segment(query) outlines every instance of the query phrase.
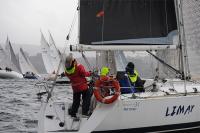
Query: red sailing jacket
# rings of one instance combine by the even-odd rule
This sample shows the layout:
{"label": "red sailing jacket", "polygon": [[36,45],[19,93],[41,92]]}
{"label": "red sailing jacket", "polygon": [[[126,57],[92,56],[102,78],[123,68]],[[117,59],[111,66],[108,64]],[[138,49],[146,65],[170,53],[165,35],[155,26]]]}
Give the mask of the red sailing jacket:
{"label": "red sailing jacket", "polygon": [[73,74],[69,74],[65,72],[65,75],[70,79],[72,86],[72,88],[74,92],[78,92],[83,91],[88,89],[87,81],[85,77],[87,77],[91,76],[91,73],[86,71],[83,65],[81,64],[75,64],[75,72]]}

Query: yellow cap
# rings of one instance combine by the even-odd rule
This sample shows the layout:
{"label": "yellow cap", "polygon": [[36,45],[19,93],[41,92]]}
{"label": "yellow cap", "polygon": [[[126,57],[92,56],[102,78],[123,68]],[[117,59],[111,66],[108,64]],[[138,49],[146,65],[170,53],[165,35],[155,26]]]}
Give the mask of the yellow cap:
{"label": "yellow cap", "polygon": [[107,67],[103,67],[102,66],[100,75],[102,76],[106,76],[109,72],[109,68]]}

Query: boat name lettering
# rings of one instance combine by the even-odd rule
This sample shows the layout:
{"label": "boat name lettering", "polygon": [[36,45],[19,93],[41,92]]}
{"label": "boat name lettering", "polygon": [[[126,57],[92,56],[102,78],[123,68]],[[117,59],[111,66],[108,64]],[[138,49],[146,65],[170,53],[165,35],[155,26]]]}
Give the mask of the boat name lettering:
{"label": "boat name lettering", "polygon": [[129,101],[123,103],[124,108],[122,109],[125,111],[134,111],[139,107],[140,103],[138,102],[127,102]]}
{"label": "boat name lettering", "polygon": [[134,103],[130,102],[125,102],[124,101],[123,106],[128,107],[126,106],[131,107],[139,107],[140,103],[141,102],[132,102]]}
{"label": "boat name lettering", "polygon": [[126,108],[125,106],[124,111],[133,111],[137,109],[135,108]]}
{"label": "boat name lettering", "polygon": [[185,115],[191,113],[193,110],[195,106],[196,105],[190,105],[186,106],[182,105],[177,106],[167,107],[165,116],[167,117],[170,116],[181,115],[181,114]]}

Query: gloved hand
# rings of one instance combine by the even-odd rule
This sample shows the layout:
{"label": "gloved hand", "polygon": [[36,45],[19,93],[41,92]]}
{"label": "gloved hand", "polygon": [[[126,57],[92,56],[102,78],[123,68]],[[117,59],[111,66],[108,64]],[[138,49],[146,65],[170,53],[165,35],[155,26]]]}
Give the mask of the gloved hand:
{"label": "gloved hand", "polygon": [[97,77],[98,75],[98,71],[93,70],[95,71],[90,71],[92,77]]}
{"label": "gloved hand", "polygon": [[60,74],[61,77],[65,77],[65,76],[64,72]]}

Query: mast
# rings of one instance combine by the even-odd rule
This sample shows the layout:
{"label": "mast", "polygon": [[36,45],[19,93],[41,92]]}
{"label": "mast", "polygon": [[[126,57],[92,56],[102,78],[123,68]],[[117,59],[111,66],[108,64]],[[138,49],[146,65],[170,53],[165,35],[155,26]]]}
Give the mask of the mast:
{"label": "mast", "polygon": [[175,3],[175,4],[177,8],[177,20],[178,20],[177,22],[179,34],[179,41],[180,55],[181,61],[180,59],[181,68],[180,66],[180,71],[182,71],[182,79],[186,79],[185,80],[190,78],[189,68],[188,59],[186,44],[185,31],[184,24],[182,6],[182,1],[180,0],[176,0]]}
{"label": "mast", "polygon": [[177,12],[179,20],[178,22],[179,36],[180,48],[182,68],[182,80],[183,78],[185,82],[184,83],[184,93],[185,97],[187,95],[186,84],[186,80],[190,79],[189,76],[189,68],[188,59],[186,46],[185,31],[184,26],[183,15],[182,0],[177,0],[178,14]]}

